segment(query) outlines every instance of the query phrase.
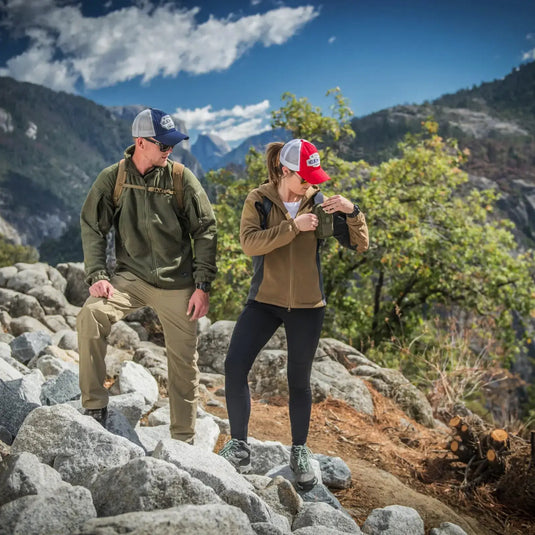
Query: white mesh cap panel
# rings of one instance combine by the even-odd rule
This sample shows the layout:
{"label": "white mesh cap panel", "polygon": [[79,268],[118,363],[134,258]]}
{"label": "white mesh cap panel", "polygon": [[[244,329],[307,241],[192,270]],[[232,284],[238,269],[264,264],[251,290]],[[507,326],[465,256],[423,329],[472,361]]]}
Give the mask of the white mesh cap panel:
{"label": "white mesh cap panel", "polygon": [[146,109],[139,113],[135,118],[132,125],[132,137],[153,137],[155,133],[151,111],[150,109]]}
{"label": "white mesh cap panel", "polygon": [[281,151],[280,158],[281,163],[288,168],[293,171],[299,171],[300,164],[300,160],[301,140],[297,139],[296,140],[292,140],[284,145]]}

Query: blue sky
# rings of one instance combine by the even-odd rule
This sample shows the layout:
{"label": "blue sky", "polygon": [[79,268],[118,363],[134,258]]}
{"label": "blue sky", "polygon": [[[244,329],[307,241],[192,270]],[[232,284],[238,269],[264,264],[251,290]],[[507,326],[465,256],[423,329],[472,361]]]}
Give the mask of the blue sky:
{"label": "blue sky", "polygon": [[418,103],[505,76],[522,63],[535,60],[535,0],[328,0],[324,2],[291,0],[203,1],[118,0],[0,0],[0,74],[80,95],[104,105],[139,104],[161,108],[186,120],[193,142],[200,131],[216,133],[235,146],[241,139],[269,128],[269,112],[280,107],[282,94],[287,91],[308,99],[328,113],[332,100],[324,96],[328,89],[339,86],[357,117],[397,104]]}

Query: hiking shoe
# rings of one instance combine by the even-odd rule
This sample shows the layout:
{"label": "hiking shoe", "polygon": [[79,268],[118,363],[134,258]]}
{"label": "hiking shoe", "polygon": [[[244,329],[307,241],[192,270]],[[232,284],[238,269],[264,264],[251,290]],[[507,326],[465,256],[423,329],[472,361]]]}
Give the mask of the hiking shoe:
{"label": "hiking shoe", "polygon": [[296,486],[300,489],[306,491],[311,490],[316,485],[317,481],[314,471],[311,465],[311,451],[304,445],[291,446],[290,467],[293,473],[294,473]]}
{"label": "hiking shoe", "polygon": [[104,408],[94,409],[86,409],[85,408],[84,415],[89,416],[93,418],[99,423],[104,426],[106,421],[108,411],[107,407],[102,407]]}
{"label": "hiking shoe", "polygon": [[250,456],[251,452],[250,447],[245,441],[237,439],[230,439],[219,452],[219,454],[233,465],[238,472],[243,473],[249,471],[251,467]]}

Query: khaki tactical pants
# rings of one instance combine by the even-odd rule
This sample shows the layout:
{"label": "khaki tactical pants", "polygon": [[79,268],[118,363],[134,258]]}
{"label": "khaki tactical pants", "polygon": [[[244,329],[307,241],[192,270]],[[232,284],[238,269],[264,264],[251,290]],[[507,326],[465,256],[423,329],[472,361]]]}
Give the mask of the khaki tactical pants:
{"label": "khaki tactical pants", "polygon": [[83,407],[91,409],[102,408],[108,405],[108,391],[104,386],[106,375],[105,355],[107,346],[106,339],[110,332],[112,324],[120,320],[129,313],[148,305],[155,310],[161,322],[165,337],[168,367],[168,386],[171,422],[170,428],[171,436],[179,440],[187,441],[194,437],[199,380],[197,345],[197,321],[190,321],[186,313],[189,300],[193,292],[193,288],[181,290],[170,290],[158,289],[128,272],[120,272],[110,280],[114,288],[114,295],[110,299],[88,297],[77,317],[77,325],[80,362],[80,383]]}

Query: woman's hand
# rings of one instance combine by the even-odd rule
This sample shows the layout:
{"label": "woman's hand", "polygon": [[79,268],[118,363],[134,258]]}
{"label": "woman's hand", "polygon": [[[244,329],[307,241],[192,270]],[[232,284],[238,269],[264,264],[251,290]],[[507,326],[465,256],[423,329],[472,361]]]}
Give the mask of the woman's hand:
{"label": "woman's hand", "polygon": [[334,195],[322,203],[322,208],[328,213],[340,212],[348,214],[352,213],[354,208],[354,204],[346,198],[340,195]]}
{"label": "woman's hand", "polygon": [[318,218],[315,214],[307,213],[308,214],[303,214],[296,217],[294,221],[297,227],[301,231],[313,231],[317,228],[318,224]]}

